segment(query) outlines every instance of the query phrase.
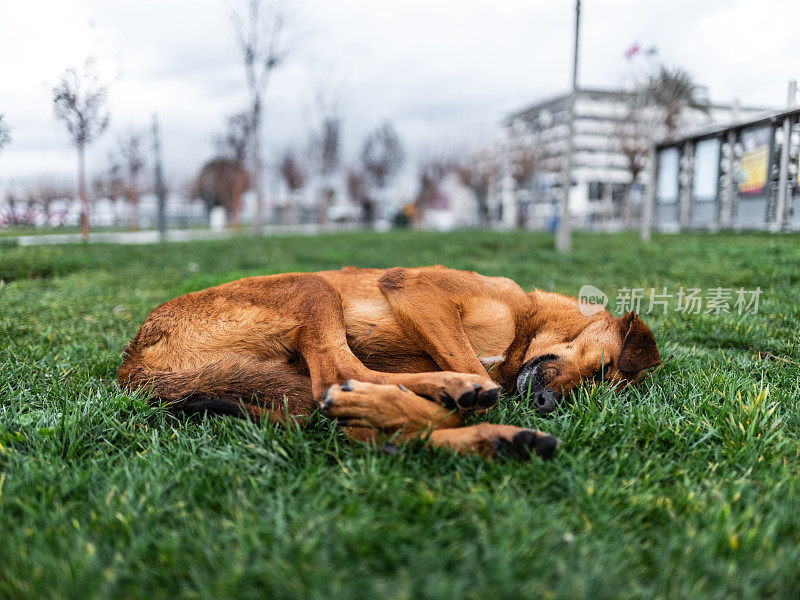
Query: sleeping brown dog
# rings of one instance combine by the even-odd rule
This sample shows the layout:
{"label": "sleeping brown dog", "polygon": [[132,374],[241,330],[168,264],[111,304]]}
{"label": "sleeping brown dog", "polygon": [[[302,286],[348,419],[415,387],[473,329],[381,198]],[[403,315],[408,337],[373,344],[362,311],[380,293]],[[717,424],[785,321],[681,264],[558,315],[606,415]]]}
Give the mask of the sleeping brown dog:
{"label": "sleeping brown dog", "polygon": [[556,438],[537,431],[487,423],[464,427],[464,414],[495,405],[500,391],[519,392],[541,413],[553,412],[562,397],[584,380],[596,379],[623,386],[638,381],[644,370],[660,362],[653,334],[634,312],[618,318],[603,310],[585,317],[574,298],[536,290],[529,294],[509,279],[437,267],[420,268],[360,269],[252,277],[181,296],[154,309],[127,348],[119,373],[119,382],[131,390],[148,389],[153,400],[190,413],[209,411],[280,422],[290,418],[302,422],[316,409],[344,426],[350,436],[364,440],[382,432],[410,439],[419,436],[429,444],[489,456],[505,451],[524,458],[533,453],[550,457],[559,444]]}

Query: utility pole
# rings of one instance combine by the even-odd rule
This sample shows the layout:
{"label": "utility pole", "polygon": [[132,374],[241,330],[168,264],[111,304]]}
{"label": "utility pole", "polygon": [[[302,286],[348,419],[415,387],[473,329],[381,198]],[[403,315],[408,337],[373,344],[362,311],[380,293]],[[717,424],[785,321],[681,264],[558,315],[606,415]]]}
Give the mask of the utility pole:
{"label": "utility pole", "polygon": [[640,231],[641,239],[646,242],[650,241],[652,233],[652,222],[655,205],[657,180],[658,175],[657,168],[657,154],[654,141],[652,141],[648,155],[648,185],[646,195],[642,209],[643,211],[640,224]]}
{"label": "utility pole", "polygon": [[155,188],[158,210],[157,217],[159,236],[162,242],[166,240],[166,221],[165,208],[166,196],[163,175],[160,141],[160,134],[157,116],[154,112],[152,126],[153,144],[155,175]]}
{"label": "utility pole", "polygon": [[[788,173],[789,157],[791,141],[791,117],[784,117],[783,128],[783,141],[781,147],[781,152],[779,168],[779,180],[775,220],[771,227],[773,231],[779,232],[784,229],[785,223],[786,207],[791,201],[791,192],[788,186]],[[791,80],[788,87],[787,102],[787,108],[790,109],[794,107],[796,101],[797,87],[797,80]]]}
{"label": "utility pole", "polygon": [[567,145],[563,177],[563,192],[556,241],[556,250],[563,252],[569,252],[571,248],[571,231],[569,205],[571,186],[574,137],[574,116],[577,91],[577,81],[579,54],[580,10],[581,0],[576,0],[574,48],[572,74],[572,82],[571,93],[568,100],[567,115],[568,124]]}

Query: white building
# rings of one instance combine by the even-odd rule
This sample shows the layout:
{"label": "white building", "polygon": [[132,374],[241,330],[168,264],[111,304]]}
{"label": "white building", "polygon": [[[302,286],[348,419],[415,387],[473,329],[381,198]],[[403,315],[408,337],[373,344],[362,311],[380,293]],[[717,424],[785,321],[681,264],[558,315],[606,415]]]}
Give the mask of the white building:
{"label": "white building", "polygon": [[[588,228],[597,227],[613,228],[621,225],[620,208],[631,179],[627,159],[620,147],[621,132],[631,123],[631,107],[635,99],[634,92],[585,88],[579,91],[575,101],[574,146],[570,208],[574,226]],[[568,132],[567,111],[569,95],[562,95],[535,104],[508,115],[503,122],[503,134],[497,146],[504,163],[509,164],[515,152],[528,151],[535,155],[537,167],[527,189],[517,190],[507,180],[502,186],[503,199],[498,202],[504,206],[515,206],[525,211],[526,226],[537,229],[554,227],[557,219],[556,203],[560,200]],[[764,108],[709,103],[707,112],[691,108],[683,111],[680,116],[679,133],[683,134],[712,125],[733,122],[764,112]],[[642,169],[630,191],[635,212],[646,180],[646,169]],[[662,135],[657,124],[652,121],[636,125],[653,130],[652,142]]]}

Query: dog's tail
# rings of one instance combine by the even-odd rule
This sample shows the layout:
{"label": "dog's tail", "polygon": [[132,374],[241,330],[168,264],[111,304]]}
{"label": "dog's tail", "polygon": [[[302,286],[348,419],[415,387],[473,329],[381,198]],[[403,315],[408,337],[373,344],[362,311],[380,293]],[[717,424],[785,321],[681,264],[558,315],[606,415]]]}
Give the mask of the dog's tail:
{"label": "dog's tail", "polygon": [[[314,408],[310,378],[283,362],[272,362],[245,356],[225,356],[200,367],[176,371],[163,371],[148,369],[135,353],[127,353],[118,374],[118,382],[127,390],[148,390],[151,402],[165,404],[172,409],[191,412],[208,411],[247,416],[259,412],[259,408],[272,409],[283,411],[285,401],[291,414],[309,414]],[[255,408],[246,415],[241,414],[243,405]]]}

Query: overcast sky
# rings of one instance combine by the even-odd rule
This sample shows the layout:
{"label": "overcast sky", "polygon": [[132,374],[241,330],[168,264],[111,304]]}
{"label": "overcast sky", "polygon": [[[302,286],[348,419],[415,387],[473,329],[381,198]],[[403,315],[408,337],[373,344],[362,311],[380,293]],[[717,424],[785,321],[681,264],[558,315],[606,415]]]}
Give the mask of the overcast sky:
{"label": "overcast sky", "polygon": [[[405,143],[411,166],[426,155],[469,148],[493,138],[504,113],[568,89],[574,2],[566,0],[290,0],[289,58],[272,80],[266,97],[265,144],[270,151],[291,144],[302,147],[319,112],[315,98],[321,94],[338,105],[345,127],[345,154],[354,161],[362,135],[385,119],[391,119]],[[0,20],[0,108],[12,130],[12,142],[0,155],[0,179],[74,173],[75,158],[62,127],[53,116],[50,91],[64,68],[79,65],[88,54],[94,54],[110,86],[109,107],[112,119],[108,131],[89,153],[89,171],[106,168],[106,154],[121,132],[148,125],[154,110],[162,120],[166,169],[173,184],[187,180],[213,152],[212,138],[228,114],[243,107],[246,96],[244,74],[232,33],[228,0],[30,0],[4,3]],[[657,47],[661,60],[687,67],[717,102],[740,98],[745,104],[783,106],[787,79],[800,77],[800,0],[583,0],[580,84],[587,86],[616,87],[646,59],[625,60],[623,52],[634,43]]]}

